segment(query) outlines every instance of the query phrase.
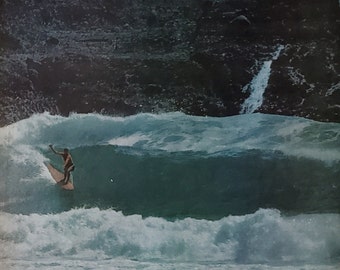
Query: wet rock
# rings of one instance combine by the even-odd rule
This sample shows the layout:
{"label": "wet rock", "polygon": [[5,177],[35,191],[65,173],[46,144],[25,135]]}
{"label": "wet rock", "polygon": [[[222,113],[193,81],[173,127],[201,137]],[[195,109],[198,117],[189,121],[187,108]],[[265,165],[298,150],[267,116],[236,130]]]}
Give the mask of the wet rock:
{"label": "wet rock", "polygon": [[19,40],[7,33],[3,32],[0,31],[0,50],[17,50],[21,48],[21,45]]}
{"label": "wet rock", "polygon": [[49,37],[46,41],[47,46],[48,45],[55,46],[59,44],[59,40],[58,39],[53,37]]}
{"label": "wet rock", "polygon": [[[25,1],[21,2],[2,0],[0,6],[0,38],[1,64],[0,68],[1,104],[0,117],[2,125],[44,110],[67,115],[71,112],[97,112],[116,115],[126,115],[142,112],[165,112],[174,110],[197,115],[225,116],[238,114],[243,103],[250,93],[243,90],[259,72],[264,62],[272,59],[278,45],[285,46],[278,58],[272,61],[271,71],[262,106],[256,111],[268,113],[302,116],[318,120],[339,122],[340,104],[339,98],[340,68],[339,64],[340,8],[337,0],[319,1],[271,0],[267,1],[245,0],[172,0],[82,1],[81,5],[74,1]],[[20,102],[14,97],[25,97]],[[31,103],[23,100],[37,100]]]}

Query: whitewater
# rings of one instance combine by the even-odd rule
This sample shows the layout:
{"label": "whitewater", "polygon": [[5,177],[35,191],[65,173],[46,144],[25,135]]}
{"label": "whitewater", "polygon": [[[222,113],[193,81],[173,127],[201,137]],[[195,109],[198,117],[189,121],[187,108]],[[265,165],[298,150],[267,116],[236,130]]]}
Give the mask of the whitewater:
{"label": "whitewater", "polygon": [[[35,115],[0,129],[0,269],[298,269],[338,269],[340,256],[340,124],[319,122],[297,117],[258,114],[247,114],[222,118],[190,116],[177,112],[161,114],[142,114],[126,117],[114,117],[97,114],[75,114],[65,117],[44,113]],[[69,147],[76,166],[73,176],[75,188],[72,192],[63,190],[56,186],[44,163],[49,162],[62,170],[62,161],[47,148],[51,142],[58,149]]]}
{"label": "whitewater", "polygon": [[264,61],[260,70],[258,74],[254,76],[251,82],[245,86],[244,86],[242,91],[245,92],[250,91],[250,95],[244,102],[241,106],[240,114],[247,113],[253,113],[262,105],[263,101],[263,97],[266,87],[267,89],[269,79],[271,74],[271,68],[272,62],[278,59],[282,50],[284,49],[284,45],[278,45],[277,49],[272,55],[272,59],[270,60]]}

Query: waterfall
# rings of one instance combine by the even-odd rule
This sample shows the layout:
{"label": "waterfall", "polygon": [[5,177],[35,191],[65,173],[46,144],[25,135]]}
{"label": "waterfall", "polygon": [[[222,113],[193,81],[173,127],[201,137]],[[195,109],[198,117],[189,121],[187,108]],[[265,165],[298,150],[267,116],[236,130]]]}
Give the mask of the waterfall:
{"label": "waterfall", "polygon": [[279,45],[276,51],[272,55],[272,59],[264,62],[259,72],[252,80],[252,81],[243,88],[243,91],[249,91],[250,93],[249,97],[245,100],[241,107],[240,114],[247,114],[252,113],[262,105],[263,99],[263,95],[268,84],[269,79],[271,72],[271,65],[273,60],[277,60],[281,52],[284,47],[283,45]]}

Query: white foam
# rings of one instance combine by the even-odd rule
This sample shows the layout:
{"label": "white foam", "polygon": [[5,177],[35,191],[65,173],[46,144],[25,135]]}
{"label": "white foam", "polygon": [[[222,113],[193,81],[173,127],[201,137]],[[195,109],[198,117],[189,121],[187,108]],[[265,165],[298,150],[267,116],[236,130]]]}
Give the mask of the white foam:
{"label": "white foam", "polygon": [[61,122],[65,118],[58,116],[52,116],[47,112],[45,113],[32,115],[30,118],[21,120],[13,124],[4,127],[0,129],[0,145],[8,145],[16,143],[25,143],[25,142],[29,143],[31,142],[40,135],[40,132],[49,127]]}
{"label": "white foam", "polygon": [[270,75],[272,60],[264,62],[262,67],[258,74],[252,80],[249,85],[247,85],[244,89],[250,88],[250,95],[244,102],[241,107],[241,111],[240,112],[241,114],[248,113],[252,113],[262,105],[264,92],[268,84],[268,82]]}
{"label": "white foam", "polygon": [[334,85],[332,85],[332,87],[328,89],[325,95],[326,96],[330,96],[334,94],[336,90],[337,91],[340,91],[340,82]]}
{"label": "white foam", "polygon": [[108,144],[112,145],[121,146],[128,146],[132,147],[133,146],[137,143],[143,141],[148,141],[149,139],[149,137],[145,135],[139,134],[138,133],[126,137],[122,136],[123,137],[114,138],[108,141]]}
{"label": "white foam", "polygon": [[98,262],[114,258],[123,258],[127,260],[187,263],[203,263],[207,265],[250,264],[260,264],[293,265],[297,263],[322,265],[326,262],[329,266],[340,248],[340,236],[338,232],[340,221],[340,214],[330,214],[301,215],[286,218],[281,216],[277,210],[260,210],[256,213],[244,216],[227,217],[217,221],[199,220],[188,218],[172,222],[159,218],[150,217],[143,219],[140,215],[126,216],[112,210],[86,209],[79,209],[55,215],[14,215],[2,213],[0,217],[0,235],[5,236],[1,240],[6,247],[3,251],[2,256],[12,260],[34,260],[41,258],[47,258],[54,259],[64,257],[74,260],[94,261]]}
{"label": "white foam", "polygon": [[249,88],[250,95],[244,102],[241,107],[240,114],[248,114],[253,113],[262,105],[263,101],[263,95],[267,87],[268,83],[271,73],[271,67],[273,60],[277,60],[279,56],[281,51],[284,47],[283,45],[279,45],[276,51],[272,54],[272,59],[263,63],[262,67],[257,75],[253,78],[251,82],[243,88],[243,91],[247,91]]}
{"label": "white foam", "polygon": [[[189,151],[212,154],[238,153],[247,150],[272,151],[279,150],[288,155],[311,158],[328,161],[338,161],[339,151],[338,143],[340,135],[340,125],[335,123],[321,123],[301,118],[259,114],[251,114],[220,118],[188,116],[180,113],[169,113],[159,115],[143,114],[122,118],[103,116],[94,114],[84,115],[75,114],[67,118],[45,114],[37,115],[0,129],[0,137],[3,146],[14,146],[11,152],[17,162],[27,162],[31,157],[33,151],[46,151],[48,144],[52,143],[58,147],[65,146],[71,149],[77,147],[107,144],[128,147],[143,151],[154,151],[180,152]],[[43,162],[43,157],[39,157],[38,162]],[[315,154],[319,151],[325,155]],[[314,150],[314,154],[306,149]]]}

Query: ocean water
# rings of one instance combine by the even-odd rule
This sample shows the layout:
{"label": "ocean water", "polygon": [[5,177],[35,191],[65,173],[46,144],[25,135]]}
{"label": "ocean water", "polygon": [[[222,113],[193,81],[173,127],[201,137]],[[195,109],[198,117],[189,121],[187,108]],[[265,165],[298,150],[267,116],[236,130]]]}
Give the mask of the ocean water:
{"label": "ocean water", "polygon": [[[0,129],[0,269],[339,269],[340,255],[340,123],[322,123],[297,117],[257,114],[249,114],[220,118],[189,116],[181,113],[143,114],[127,117],[112,117],[95,114],[74,114],[66,118],[45,113],[36,115]],[[49,162],[62,169],[62,161],[47,148],[51,142],[58,149],[69,147],[76,166],[73,176],[75,191],[65,191],[56,186],[43,162]]]}

